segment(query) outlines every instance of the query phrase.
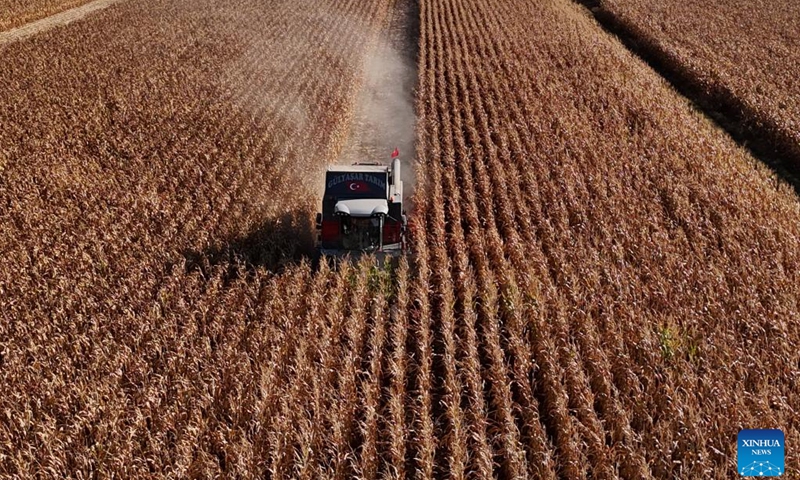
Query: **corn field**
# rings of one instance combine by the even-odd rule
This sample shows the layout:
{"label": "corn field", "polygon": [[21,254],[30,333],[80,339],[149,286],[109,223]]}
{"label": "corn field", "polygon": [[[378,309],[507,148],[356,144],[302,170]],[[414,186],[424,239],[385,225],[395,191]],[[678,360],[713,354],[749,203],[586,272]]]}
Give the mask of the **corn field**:
{"label": "corn field", "polygon": [[[736,433],[743,428],[782,428],[790,446],[800,443],[800,329],[800,203],[794,191],[704,117],[571,0],[420,0],[412,6],[419,24],[416,91],[416,186],[408,255],[381,266],[371,257],[312,268],[313,224],[323,170],[347,148],[366,58],[409,5],[408,0],[197,1],[129,0],[68,26],[0,48],[0,232],[0,476],[26,478],[485,478],[730,478],[736,475]],[[789,446],[787,472],[798,472],[800,459]]]}
{"label": "corn field", "polygon": [[72,8],[88,3],[91,0],[0,0],[0,32],[21,26],[23,25]]}
{"label": "corn field", "polygon": [[721,0],[698,2],[665,1],[657,3],[628,0],[597,0],[599,14],[633,36],[638,45],[661,61],[697,92],[700,99],[711,107],[728,109],[733,117],[771,145],[775,155],[787,157],[795,168],[800,164],[800,85],[797,81],[797,69],[800,64],[800,39],[796,36],[800,28],[800,5],[794,1],[778,0],[752,3]]}

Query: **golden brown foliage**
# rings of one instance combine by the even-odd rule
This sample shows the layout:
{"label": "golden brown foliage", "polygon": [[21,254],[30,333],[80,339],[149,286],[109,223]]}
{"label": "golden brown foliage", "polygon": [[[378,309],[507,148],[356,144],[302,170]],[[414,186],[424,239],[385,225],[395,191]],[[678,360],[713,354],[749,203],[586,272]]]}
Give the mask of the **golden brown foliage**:
{"label": "golden brown foliage", "polygon": [[[0,313],[0,475],[61,477],[418,478],[728,478],[734,474],[735,434],[742,427],[781,427],[793,445],[800,441],[796,417],[800,407],[797,313],[800,284],[800,203],[791,191],[709,123],[568,0],[421,0],[420,9],[418,177],[411,257],[381,268],[370,258],[312,269],[300,258],[316,202],[314,187],[325,165],[341,151],[361,76],[359,61],[393,17],[393,1],[319,0],[233,3],[150,1],[126,4],[48,36],[0,49],[0,80],[10,87],[0,107]],[[797,455],[789,450],[788,468],[800,468]]]}
{"label": "golden brown foliage", "polygon": [[[797,317],[800,205],[794,195],[686,103],[571,2],[423,0],[422,4],[419,107],[424,186],[416,216],[427,236],[417,241],[415,262],[432,266],[422,283],[429,286],[433,319],[433,416],[440,419],[435,472],[459,472],[464,459],[455,458],[462,430],[469,433],[467,471],[488,473],[483,453],[489,444],[498,473],[506,477],[563,475],[567,478],[727,478],[734,473],[735,435],[740,428],[771,425],[799,438],[793,419],[797,408]],[[458,367],[464,380],[456,382],[449,371],[451,351],[477,355],[477,364],[467,359]],[[451,405],[455,389],[462,389],[460,410]],[[475,391],[475,371],[483,383],[483,399]],[[475,353],[471,328],[476,328],[480,345]]]}
{"label": "golden brown foliage", "polygon": [[0,32],[24,25],[24,24],[35,21],[56,13],[88,3],[93,0],[0,0]]}
{"label": "golden brown foliage", "polygon": [[691,2],[676,0],[649,2],[637,0],[600,0],[601,14],[608,16],[636,39],[638,44],[656,56],[693,88],[697,89],[701,99],[709,104],[710,108],[728,108],[750,128],[772,144],[780,154],[790,156],[798,167],[800,163],[800,81],[800,4],[792,0],[770,0],[759,2],[741,2],[726,0]]}
{"label": "golden brown foliage", "polygon": [[[376,454],[355,465],[348,455],[352,438],[362,427],[374,437],[375,414],[356,420],[353,399],[342,405],[332,396],[341,385],[376,387],[360,378],[361,345],[373,333],[361,323],[370,315],[385,323],[389,313],[386,302],[370,307],[367,298],[379,298],[377,286],[367,286],[371,267],[315,274],[294,260],[310,251],[317,185],[325,167],[342,148],[360,78],[361,60],[386,18],[391,2],[314,1],[271,4],[246,0],[223,2],[126,2],[66,28],[1,47],[0,162],[0,387],[0,474],[31,477],[38,473],[54,477],[230,474],[257,477],[269,471],[317,477],[339,459],[341,472],[375,468]],[[316,366],[330,358],[340,363],[343,354],[349,363],[321,378]],[[353,336],[345,346],[335,334],[331,344],[320,350],[329,328]],[[333,424],[350,416],[337,443],[328,434]],[[357,311],[347,298],[361,294],[368,305]],[[283,265],[288,270],[277,278],[270,273]]]}

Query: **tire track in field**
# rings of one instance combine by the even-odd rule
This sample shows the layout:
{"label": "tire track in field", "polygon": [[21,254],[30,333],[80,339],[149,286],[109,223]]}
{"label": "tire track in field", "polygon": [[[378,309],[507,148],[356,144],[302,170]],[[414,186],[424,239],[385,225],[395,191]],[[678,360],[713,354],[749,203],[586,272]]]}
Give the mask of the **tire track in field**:
{"label": "tire track in field", "polygon": [[61,12],[27,24],[4,32],[0,32],[0,46],[32,36],[59,26],[63,26],[75,21],[79,20],[92,13],[106,8],[122,0],[97,0],[87,4]]}

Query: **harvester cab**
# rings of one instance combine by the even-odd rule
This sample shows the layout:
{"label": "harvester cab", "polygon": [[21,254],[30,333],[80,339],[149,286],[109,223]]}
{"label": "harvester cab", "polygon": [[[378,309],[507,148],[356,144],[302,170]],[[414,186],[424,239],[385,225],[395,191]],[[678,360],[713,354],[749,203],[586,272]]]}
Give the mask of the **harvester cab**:
{"label": "harvester cab", "polygon": [[373,253],[382,257],[399,256],[405,249],[406,216],[403,207],[403,185],[400,174],[400,162],[396,149],[391,166],[374,163],[358,163],[347,166],[336,165],[328,167],[326,174],[325,192],[322,203],[322,212],[317,214],[316,226],[319,231],[318,240],[320,253],[327,256],[358,255],[364,253]]}

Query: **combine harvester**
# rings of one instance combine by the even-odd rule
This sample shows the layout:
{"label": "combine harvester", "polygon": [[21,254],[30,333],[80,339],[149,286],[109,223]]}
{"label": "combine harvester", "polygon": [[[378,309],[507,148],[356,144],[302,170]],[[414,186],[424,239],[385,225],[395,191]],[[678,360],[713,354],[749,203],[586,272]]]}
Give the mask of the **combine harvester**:
{"label": "combine harvester", "polygon": [[366,253],[375,254],[382,263],[387,257],[397,257],[404,252],[407,221],[403,205],[403,188],[399,152],[395,149],[391,166],[374,163],[358,163],[348,166],[337,165],[328,167],[321,213],[317,214],[316,227],[320,232],[318,238],[319,254],[330,257],[357,256]]}

